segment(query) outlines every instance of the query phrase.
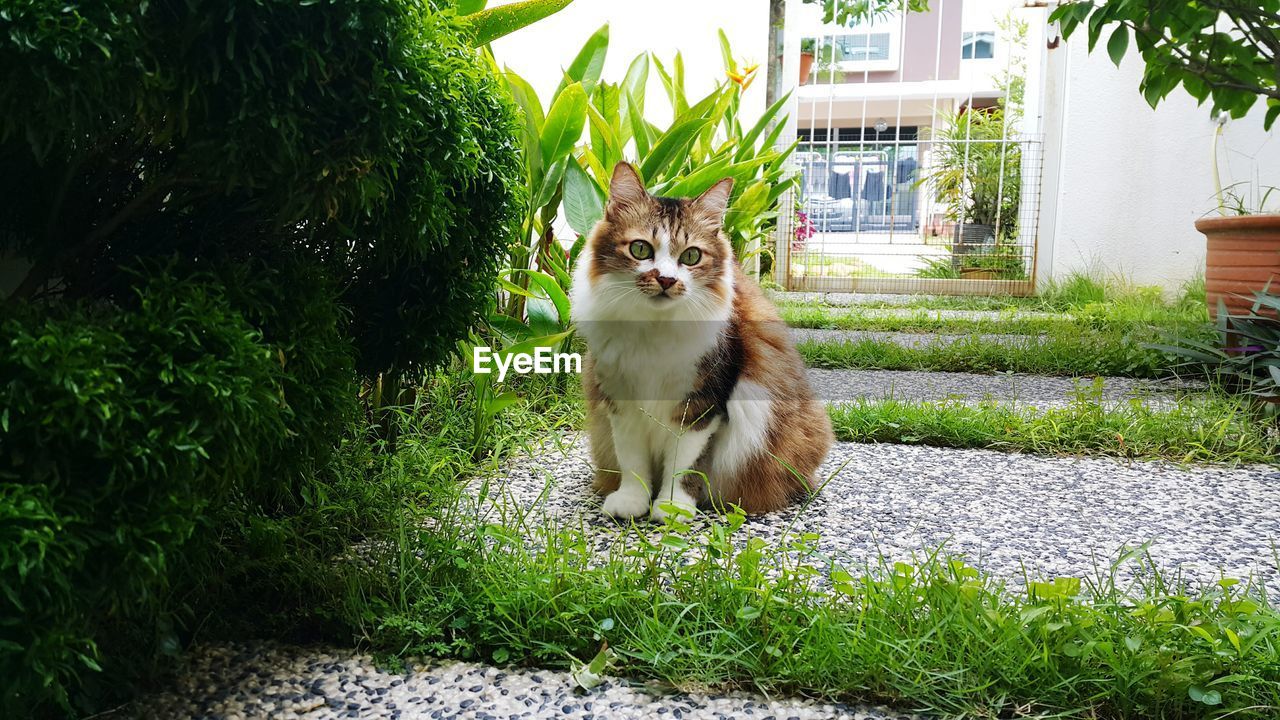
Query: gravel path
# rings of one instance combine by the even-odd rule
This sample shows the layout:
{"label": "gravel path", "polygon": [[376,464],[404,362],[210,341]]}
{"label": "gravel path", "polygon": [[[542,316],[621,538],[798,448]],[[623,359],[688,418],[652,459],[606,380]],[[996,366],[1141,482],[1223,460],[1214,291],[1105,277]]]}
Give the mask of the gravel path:
{"label": "gravel path", "polygon": [[[1280,470],[1268,466],[1183,468],[1160,462],[1130,462],[1098,458],[1056,458],[986,451],[895,445],[837,443],[819,475],[831,480],[797,520],[792,531],[821,533],[820,550],[833,560],[855,568],[876,560],[881,552],[891,560],[908,559],[913,552],[942,544],[993,574],[1019,584],[1025,568],[1030,575],[1092,577],[1098,563],[1106,564],[1120,549],[1149,542],[1155,561],[1197,583],[1214,583],[1223,575],[1257,578],[1280,596],[1280,581],[1272,546],[1280,542]],[[505,484],[507,499],[559,523],[582,516],[605,547],[618,532],[599,512],[598,501],[589,491],[590,473],[583,439],[572,437],[559,452],[514,462]],[[747,520],[748,532],[769,539],[780,535],[800,511],[795,508]],[[544,500],[538,497],[550,485]]]}
{"label": "gravel path", "polygon": [[[821,399],[829,403],[892,398],[904,401],[929,401],[954,400],[975,404],[988,401],[1045,409],[1066,406],[1078,391],[1092,392],[1092,380],[1017,374],[982,375],[965,373],[873,370],[835,370],[810,368],[808,372],[810,381]],[[1138,398],[1152,408],[1167,408],[1176,404],[1178,394],[1203,389],[1199,385],[1170,381],[1107,377],[1103,381],[1101,401],[1104,405],[1114,405]]]}
{"label": "gravel path", "polygon": [[459,662],[412,665],[400,672],[378,669],[369,656],[339,649],[237,644],[206,646],[191,653],[186,667],[170,691],[149,698],[121,713],[120,717],[172,720],[191,718],[224,718],[228,720],[267,718],[330,720],[341,718],[512,720],[562,718],[567,720],[668,718],[676,720],[740,718],[744,720],[906,720],[911,717],[875,708],[822,703],[801,699],[770,699],[746,693],[710,696],[696,691],[678,692],[611,679],[589,691],[580,690],[568,673],[509,669]]}

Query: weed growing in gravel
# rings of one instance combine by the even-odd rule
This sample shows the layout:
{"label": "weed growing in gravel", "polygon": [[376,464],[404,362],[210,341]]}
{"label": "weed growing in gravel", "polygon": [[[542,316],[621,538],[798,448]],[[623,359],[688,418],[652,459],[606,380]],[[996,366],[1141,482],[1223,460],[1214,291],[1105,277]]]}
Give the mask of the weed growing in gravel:
{"label": "weed growing in gravel", "polygon": [[948,398],[932,402],[864,401],[836,406],[829,410],[838,439],[847,441],[900,443],[962,448],[980,448],[1042,454],[1103,455],[1135,459],[1165,459],[1177,462],[1276,463],[1280,449],[1280,441],[1243,401],[1218,393],[1188,396],[1167,407],[1151,407],[1137,398],[1114,404],[1103,403],[1100,383],[1079,387],[1066,407],[1043,410],[991,401],[975,405]]}
{"label": "weed growing in gravel", "polygon": [[1228,580],[1197,591],[1162,576],[1141,551],[1128,554],[1093,578],[1028,579],[1022,587],[1009,587],[942,551],[924,552],[904,563],[884,558],[867,566],[845,567],[820,553],[818,535],[790,535],[773,544],[752,535],[740,512],[693,524],[677,519],[654,531],[625,526],[601,547],[582,528],[501,510],[477,516],[469,503],[443,502],[406,517],[396,542],[349,569],[353,583],[343,612],[373,647],[396,656],[422,654],[571,668],[610,663],[612,673],[662,680],[683,688],[744,688],[838,700],[881,702],[963,717],[1192,718],[1272,718],[1280,704],[1280,618],[1257,587]]}

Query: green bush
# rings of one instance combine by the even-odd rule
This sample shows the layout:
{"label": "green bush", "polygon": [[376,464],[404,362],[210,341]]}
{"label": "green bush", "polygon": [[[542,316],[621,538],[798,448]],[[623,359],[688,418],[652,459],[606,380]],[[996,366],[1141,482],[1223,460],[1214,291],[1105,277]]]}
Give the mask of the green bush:
{"label": "green bush", "polygon": [[[515,110],[488,66],[468,45],[468,30],[447,3],[424,0],[270,0],[63,2],[12,0],[0,6],[0,267],[23,272],[13,293],[0,298],[0,636],[0,716],[101,708],[223,608],[246,600],[219,592],[261,592],[260,605],[283,604],[285,579],[248,577],[254,568],[280,567],[282,539],[277,531],[326,501],[324,462],[353,422],[358,378],[411,373],[443,363],[465,330],[486,314],[494,276],[524,200]],[[330,549],[346,538],[328,524],[309,547]]]}
{"label": "green bush", "polygon": [[87,670],[97,670],[101,641],[116,641],[136,658],[146,658],[142,648],[177,647],[162,598],[179,549],[201,529],[207,509],[229,498],[246,478],[272,479],[259,473],[266,458],[289,442],[291,411],[283,399],[282,369],[275,354],[213,284],[181,283],[162,277],[141,289],[126,307],[65,309],[57,314],[28,312],[8,315],[0,324],[0,487],[0,674],[12,686],[0,695],[0,716],[22,717],[48,699],[62,704]]}
{"label": "green bush", "polygon": [[8,207],[0,213],[0,255],[16,254],[36,263],[16,293],[18,297],[120,295],[131,282],[120,270],[134,258],[166,257],[172,253],[219,262],[266,256],[302,258],[324,269],[342,289],[362,372],[407,371],[439,363],[481,313],[520,203],[521,179],[514,110],[488,69],[463,38],[463,21],[423,0],[329,1],[235,0],[195,4],[179,0],[71,3],[13,0],[0,14],[0,164],[6,168],[0,187]]}

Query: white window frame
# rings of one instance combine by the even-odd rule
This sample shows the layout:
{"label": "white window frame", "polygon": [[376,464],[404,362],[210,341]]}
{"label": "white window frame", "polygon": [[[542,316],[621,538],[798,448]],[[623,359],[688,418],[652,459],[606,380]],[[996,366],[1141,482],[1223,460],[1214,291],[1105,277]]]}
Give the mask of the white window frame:
{"label": "white window frame", "polygon": [[[844,73],[896,71],[900,68],[901,48],[905,16],[898,14],[893,15],[880,19],[869,25],[855,25],[847,27],[828,25],[823,26],[819,40],[822,44],[833,43],[837,37],[855,37],[860,39],[866,36],[880,34],[888,34],[888,44],[885,58],[874,60],[842,60],[835,63],[836,71]],[[866,39],[854,44],[861,47],[867,43]]]}
{"label": "white window frame", "polygon": [[[997,38],[995,30],[977,30],[973,31],[963,31],[961,41],[961,61],[972,61],[991,60],[995,58]],[[991,49],[991,57],[976,57],[976,44],[983,41],[989,42]],[[969,57],[964,56],[966,47],[972,47],[974,51],[973,55]],[[966,40],[965,35],[970,37]]]}

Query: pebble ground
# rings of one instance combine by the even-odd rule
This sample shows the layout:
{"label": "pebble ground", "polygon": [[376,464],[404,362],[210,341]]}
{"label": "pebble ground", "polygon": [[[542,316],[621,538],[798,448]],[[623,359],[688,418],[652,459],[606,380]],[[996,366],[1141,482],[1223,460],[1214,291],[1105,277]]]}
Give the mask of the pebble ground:
{"label": "pebble ground", "polygon": [[523,720],[549,718],[577,720],[909,720],[912,716],[872,707],[827,703],[798,698],[770,698],[748,693],[708,694],[693,688],[680,691],[610,678],[591,690],[580,689],[569,673],[503,668],[464,662],[412,664],[398,671],[378,667],[370,656],[343,649],[294,647],[265,644],[208,645],[194,650],[171,688],[116,713],[116,717],[155,720],[201,718],[229,720],[281,719],[332,720],[359,718],[395,720]]}
{"label": "pebble ground", "polygon": [[[776,542],[784,531],[820,533],[819,549],[830,559],[852,568],[878,563],[881,553],[891,561],[909,559],[914,552],[941,544],[992,574],[1019,585],[1024,575],[1092,577],[1123,549],[1148,544],[1153,558],[1169,573],[1203,585],[1227,576],[1263,582],[1273,596],[1280,596],[1275,547],[1280,546],[1280,470],[1271,466],[1190,466],[1100,458],[1047,457],[990,451],[899,445],[837,443],[818,474],[826,485],[808,505],[748,519],[744,532]],[[553,453],[512,463],[499,499],[556,523],[582,520],[604,548],[617,533],[613,522],[601,514],[590,490],[591,473],[584,438],[571,435]],[[1130,580],[1132,566],[1124,566],[1119,577]]]}

